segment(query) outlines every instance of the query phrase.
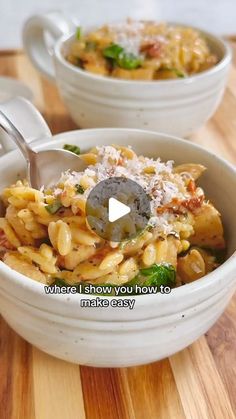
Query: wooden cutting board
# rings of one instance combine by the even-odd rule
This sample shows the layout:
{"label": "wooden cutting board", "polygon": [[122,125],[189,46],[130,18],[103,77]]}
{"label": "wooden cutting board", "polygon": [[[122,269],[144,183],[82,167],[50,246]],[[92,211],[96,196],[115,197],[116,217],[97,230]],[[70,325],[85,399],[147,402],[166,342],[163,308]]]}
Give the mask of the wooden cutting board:
{"label": "wooden cutting board", "polygon": [[[0,419],[140,419],[229,419],[236,418],[236,295],[220,319],[208,333],[188,348],[168,359],[145,366],[119,369],[98,369],[70,364],[56,359],[41,352],[26,342],[10,329],[2,318],[0,322]],[[13,76],[25,82],[34,92],[36,105],[45,117],[53,133],[74,129],[75,127],[64,107],[54,86],[41,78],[21,51],[6,51],[0,53],[0,75]],[[212,119],[192,137],[192,141],[200,144],[236,164],[236,46],[232,44],[235,51],[234,64],[230,74],[230,78],[223,101]]]}

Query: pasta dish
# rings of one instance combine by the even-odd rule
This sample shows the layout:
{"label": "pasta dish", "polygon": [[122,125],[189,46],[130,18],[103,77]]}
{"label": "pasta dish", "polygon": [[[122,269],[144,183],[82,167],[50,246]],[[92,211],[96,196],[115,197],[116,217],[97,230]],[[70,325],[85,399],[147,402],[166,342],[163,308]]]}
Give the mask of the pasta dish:
{"label": "pasta dish", "polygon": [[84,34],[80,26],[77,30],[77,33],[66,54],[66,59],[74,65],[89,72],[104,76],[109,76],[122,79],[139,80],[151,80],[183,78],[201,72],[210,68],[216,64],[218,60],[217,56],[211,51],[203,35],[197,30],[190,27],[178,26],[172,26],[168,24],[151,21],[136,21],[128,19],[125,23],[108,24],[91,32]]}
{"label": "pasta dish", "polygon": [[[215,269],[220,263],[218,255],[225,247],[223,228],[219,212],[207,199],[202,188],[198,186],[196,182],[206,168],[200,164],[187,163],[175,166],[173,161],[162,162],[161,160],[137,155],[131,147],[113,145],[95,147],[88,152],[80,155],[88,165],[84,172],[64,172],[57,184],[50,187],[42,186],[41,190],[32,189],[27,182],[19,180],[2,191],[2,200],[5,207],[5,216],[0,219],[0,259],[11,268],[43,284],[52,284],[59,281],[69,284],[87,283],[96,284],[113,284],[117,285],[135,283],[148,284],[165,282],[173,287],[194,281]],[[105,240],[92,231],[86,217],[86,202],[90,192],[100,182],[111,177],[121,177],[128,178],[139,184],[150,198],[151,214],[147,227],[131,240],[115,242]],[[67,149],[79,153],[79,147],[66,145]]]}

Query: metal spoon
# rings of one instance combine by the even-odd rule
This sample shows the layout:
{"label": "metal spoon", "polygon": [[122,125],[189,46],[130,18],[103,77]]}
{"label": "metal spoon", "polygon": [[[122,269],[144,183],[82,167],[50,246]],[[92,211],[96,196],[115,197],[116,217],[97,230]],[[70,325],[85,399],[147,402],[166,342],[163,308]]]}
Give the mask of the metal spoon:
{"label": "metal spoon", "polygon": [[78,156],[70,151],[59,149],[48,150],[37,152],[33,151],[22,135],[1,110],[0,112],[0,126],[10,137],[15,143],[21,151],[27,162],[28,174],[28,179],[31,186],[36,189],[39,189],[43,186],[47,186],[51,185],[59,180],[61,173],[67,170],[76,171],[84,171],[88,165]]}

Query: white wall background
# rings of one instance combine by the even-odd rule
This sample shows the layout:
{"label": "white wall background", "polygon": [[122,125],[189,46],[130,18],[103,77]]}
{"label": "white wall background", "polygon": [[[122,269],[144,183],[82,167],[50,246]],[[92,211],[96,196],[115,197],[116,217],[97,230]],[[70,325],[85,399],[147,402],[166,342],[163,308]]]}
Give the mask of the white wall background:
{"label": "white wall background", "polygon": [[0,0],[0,49],[21,47],[21,30],[24,20],[32,14],[55,9],[61,9],[83,24],[89,23],[94,24],[112,20],[120,19],[128,16],[140,18],[154,18],[163,20],[178,21],[195,25],[216,33],[225,34],[236,34],[236,0]]}

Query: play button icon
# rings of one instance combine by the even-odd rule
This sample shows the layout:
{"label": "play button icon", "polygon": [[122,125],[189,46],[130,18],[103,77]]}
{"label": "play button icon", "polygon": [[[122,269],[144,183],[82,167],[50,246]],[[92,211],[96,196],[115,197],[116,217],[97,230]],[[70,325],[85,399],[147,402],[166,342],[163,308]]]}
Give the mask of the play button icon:
{"label": "play button icon", "polygon": [[129,240],[135,237],[145,229],[150,219],[150,201],[149,197],[141,186],[132,180],[122,177],[112,177],[98,183],[91,191],[86,202],[86,216],[88,224],[93,231],[102,238],[109,241],[118,242],[125,240]]}
{"label": "play button icon", "polygon": [[126,205],[116,199],[111,197],[109,200],[108,207],[108,218],[109,222],[114,222],[121,218],[122,217],[130,213],[131,209]]}

